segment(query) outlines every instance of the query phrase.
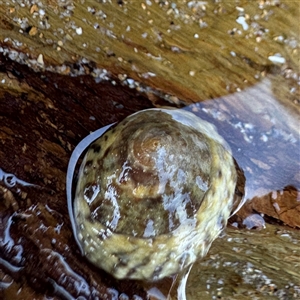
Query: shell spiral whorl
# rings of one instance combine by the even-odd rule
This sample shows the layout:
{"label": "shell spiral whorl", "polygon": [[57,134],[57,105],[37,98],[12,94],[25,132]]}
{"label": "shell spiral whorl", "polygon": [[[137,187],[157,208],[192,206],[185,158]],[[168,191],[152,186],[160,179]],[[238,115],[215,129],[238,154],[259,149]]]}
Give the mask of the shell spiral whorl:
{"label": "shell spiral whorl", "polygon": [[215,130],[214,126],[190,113],[182,110],[150,109],[130,115],[115,127],[109,130],[91,145],[81,165],[74,203],[74,222],[76,226],[75,234],[87,258],[93,263],[117,278],[123,278],[156,280],[176,273],[206,254],[213,240],[217,237],[227,221],[232,207],[234,190],[236,183],[236,173],[232,157],[228,146]]}

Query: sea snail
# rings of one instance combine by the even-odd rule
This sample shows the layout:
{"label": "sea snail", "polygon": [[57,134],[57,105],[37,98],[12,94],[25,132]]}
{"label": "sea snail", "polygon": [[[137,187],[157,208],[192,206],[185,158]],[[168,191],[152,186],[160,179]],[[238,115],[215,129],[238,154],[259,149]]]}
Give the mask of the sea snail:
{"label": "sea snail", "polygon": [[229,147],[211,124],[184,110],[148,109],[129,116],[117,125],[110,128],[89,146],[80,168],[74,202],[68,205],[74,233],[82,252],[91,262],[119,279],[126,278],[130,279],[157,280],[179,272],[206,254],[211,244],[226,224],[233,204],[233,196],[236,183],[236,171]]}

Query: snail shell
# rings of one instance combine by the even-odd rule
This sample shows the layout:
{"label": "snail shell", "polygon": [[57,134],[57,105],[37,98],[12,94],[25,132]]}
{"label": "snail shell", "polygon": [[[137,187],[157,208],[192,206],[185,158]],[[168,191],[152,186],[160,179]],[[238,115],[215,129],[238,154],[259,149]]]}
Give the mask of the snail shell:
{"label": "snail shell", "polygon": [[74,225],[74,233],[84,254],[92,263],[118,278],[157,280],[176,273],[193,263],[198,258],[205,256],[212,242],[218,235],[227,222],[233,203],[233,195],[236,183],[236,173],[233,160],[228,146],[212,125],[200,119],[193,114],[182,110],[148,109],[131,115],[116,126],[111,128],[90,146],[84,158],[80,169],[71,219]]}

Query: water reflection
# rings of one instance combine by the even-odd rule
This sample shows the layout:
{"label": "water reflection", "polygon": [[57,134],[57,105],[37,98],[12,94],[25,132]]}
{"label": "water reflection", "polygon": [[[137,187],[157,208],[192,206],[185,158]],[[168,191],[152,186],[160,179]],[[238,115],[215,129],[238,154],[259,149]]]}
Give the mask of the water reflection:
{"label": "water reflection", "polygon": [[207,300],[216,299],[226,299],[230,300],[239,299],[257,299],[261,300],[270,299],[300,299],[300,276],[298,270],[300,262],[300,235],[299,231],[289,230],[283,227],[267,224],[266,229],[259,231],[241,231],[227,227],[226,233],[220,238],[216,240],[211,250],[205,259],[197,262],[194,266],[190,275],[187,287],[187,298]]}
{"label": "water reflection", "polygon": [[[230,146],[234,157],[245,174],[246,180],[244,201],[258,198],[255,204],[257,211],[270,210],[270,214],[274,212],[281,218],[289,212],[294,214],[292,225],[299,226],[299,212],[296,211],[300,201],[299,123],[299,113],[293,103],[289,103],[273,91],[276,78],[268,77],[252,88],[224,97],[196,104],[183,108],[214,124]],[[279,273],[282,267],[285,276],[281,283],[290,284],[289,289],[295,299],[300,295],[296,282],[300,278],[295,269],[299,264],[299,233],[279,232],[277,228],[267,225],[267,230],[260,232],[241,232],[231,229],[215,243],[207,258],[192,269],[187,288],[188,299],[195,299],[204,291],[208,298],[237,294],[242,295],[243,291],[238,290],[237,286],[242,285],[245,292],[252,283],[262,294],[264,289],[280,296],[288,292],[280,286],[280,293],[273,290],[271,284],[279,285],[275,278],[274,268]],[[57,265],[65,278],[54,277],[59,273],[50,274],[54,279],[48,281],[56,293],[62,297],[72,299],[75,294],[86,298],[91,284],[96,298],[104,295],[116,299],[131,299],[124,293],[118,292],[113,284],[103,292],[94,274],[99,271],[92,270],[91,283],[87,278],[77,275],[86,273],[76,263],[66,260],[62,254],[71,253],[70,249],[66,249],[61,245],[60,236],[68,236],[69,240],[64,241],[66,246],[70,241],[70,228],[63,227],[58,229],[57,224],[65,224],[53,218],[50,223],[46,220],[56,213],[46,205],[44,212],[40,205],[38,210],[35,205],[30,206],[27,217],[34,215],[35,226],[31,224],[34,234],[40,230],[42,236],[48,238],[47,231],[59,231],[54,239],[50,239],[49,245],[38,241],[34,246],[47,247],[55,249],[37,252],[46,261],[51,258]],[[14,274],[22,271],[24,258],[23,239],[16,240],[16,235],[11,234],[11,230],[16,230],[17,218],[21,218],[15,213],[6,218],[4,209],[0,216],[0,247],[1,252],[0,267]],[[7,191],[13,188],[17,195],[23,188],[36,189],[36,185],[24,181],[0,169],[0,178]],[[172,284],[169,279],[160,285],[149,288],[151,294],[157,298],[167,294]],[[3,277],[0,288],[9,289],[15,279]],[[259,200],[267,195],[271,200],[269,206],[259,206]],[[269,245],[264,246],[257,239],[272,241]],[[273,262],[272,253],[276,253],[276,262]],[[20,205],[12,203],[17,211]],[[84,290],[75,290],[78,286]],[[275,237],[270,238],[275,231]],[[102,292],[95,292],[98,288]],[[6,197],[14,200],[12,196]],[[293,277],[286,275],[291,273]]]}
{"label": "water reflection", "polygon": [[[245,218],[244,223],[247,227],[262,227],[262,219],[263,214],[268,214],[282,220],[292,226],[300,226],[299,212],[300,200],[300,154],[299,123],[300,117],[298,108],[293,103],[279,97],[274,91],[277,78],[267,77],[256,85],[243,91],[227,96],[194,104],[182,109],[192,112],[201,118],[214,124],[230,146],[234,157],[245,176],[245,193],[240,206],[248,202],[254,203],[252,209],[262,213],[262,216],[253,214],[249,215]],[[244,233],[230,230],[229,236],[240,235],[236,239],[237,245],[232,246],[232,255],[224,250],[224,243],[225,235],[215,242],[220,252],[211,250],[207,258],[196,263],[189,278],[187,290],[188,299],[198,299],[201,294],[201,299],[216,299],[223,296],[240,295],[231,299],[239,299],[243,293],[248,296],[261,295],[265,299],[275,297],[281,300],[283,296],[291,295],[297,298],[300,294],[299,286],[296,285],[298,276],[294,279],[282,272],[282,282],[274,280],[274,275],[269,275],[271,269],[276,267],[270,262],[265,265],[272,255],[269,249],[261,250],[265,243],[252,245],[254,239],[248,240],[243,238]],[[293,245],[285,244],[286,253],[277,256],[279,263],[289,255],[290,259],[296,259],[296,266],[300,263],[296,258],[300,250],[295,251]],[[268,239],[271,247],[277,247],[278,240],[269,233],[276,229],[267,224],[267,229],[259,234]],[[248,291],[243,287],[230,290],[232,284],[239,286],[249,281]],[[291,280],[290,287],[284,288],[284,282]],[[296,236],[293,243],[298,244],[299,233],[295,233]],[[244,269],[243,275],[236,275],[239,268]],[[241,259],[238,253],[238,260],[234,253],[244,251]],[[286,273],[292,273],[296,271],[293,265]],[[271,200],[261,204],[266,197]],[[239,249],[239,243],[243,243],[244,247]],[[258,265],[258,261],[263,262],[263,267]],[[247,260],[250,255],[257,258]],[[281,245],[276,249],[281,253]],[[247,233],[256,236],[257,232]],[[233,276],[230,282],[227,276]],[[236,276],[242,276],[236,281]],[[258,200],[250,202],[253,198]],[[233,266],[232,271],[229,266]],[[173,297],[177,298],[173,292]],[[232,240],[231,236],[228,241]]]}
{"label": "water reflection", "polygon": [[13,174],[8,173],[4,172],[0,167],[0,181],[4,181],[3,182],[8,188],[12,188],[13,187],[17,184],[21,185],[22,186],[34,187],[38,187],[38,186],[24,181],[18,178]]}
{"label": "water reflection", "polygon": [[[289,103],[287,99],[280,99],[274,92],[274,85],[276,81],[272,81],[272,77],[264,79],[255,86],[234,94],[211,101],[206,101],[183,108],[193,112],[198,116],[214,124],[217,128],[219,132],[225,139],[231,147],[233,155],[239,166],[243,171],[246,178],[245,194],[244,201],[272,193],[273,204],[276,211],[280,211],[280,204],[276,203],[277,196],[289,187],[296,190],[294,202],[295,206],[299,205],[300,177],[300,157],[299,148],[300,144],[299,133],[300,116],[296,106],[293,103]],[[300,220],[299,223],[292,225],[300,227]]]}

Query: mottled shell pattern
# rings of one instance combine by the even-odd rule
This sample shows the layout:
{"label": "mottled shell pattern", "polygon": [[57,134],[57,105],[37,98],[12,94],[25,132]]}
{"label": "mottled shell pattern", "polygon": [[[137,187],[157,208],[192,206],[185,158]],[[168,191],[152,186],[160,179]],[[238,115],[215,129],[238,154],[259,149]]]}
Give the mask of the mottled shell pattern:
{"label": "mottled shell pattern", "polygon": [[75,235],[85,256],[94,264],[120,279],[127,278],[134,279],[157,280],[176,273],[193,263],[198,258],[205,256],[212,242],[219,234],[226,224],[232,207],[234,190],[236,183],[236,173],[233,160],[228,146],[217,132],[214,126],[190,113],[183,110],[149,109],[131,115],[117,125],[112,127],[90,146],[80,168],[74,203],[74,213]]}

